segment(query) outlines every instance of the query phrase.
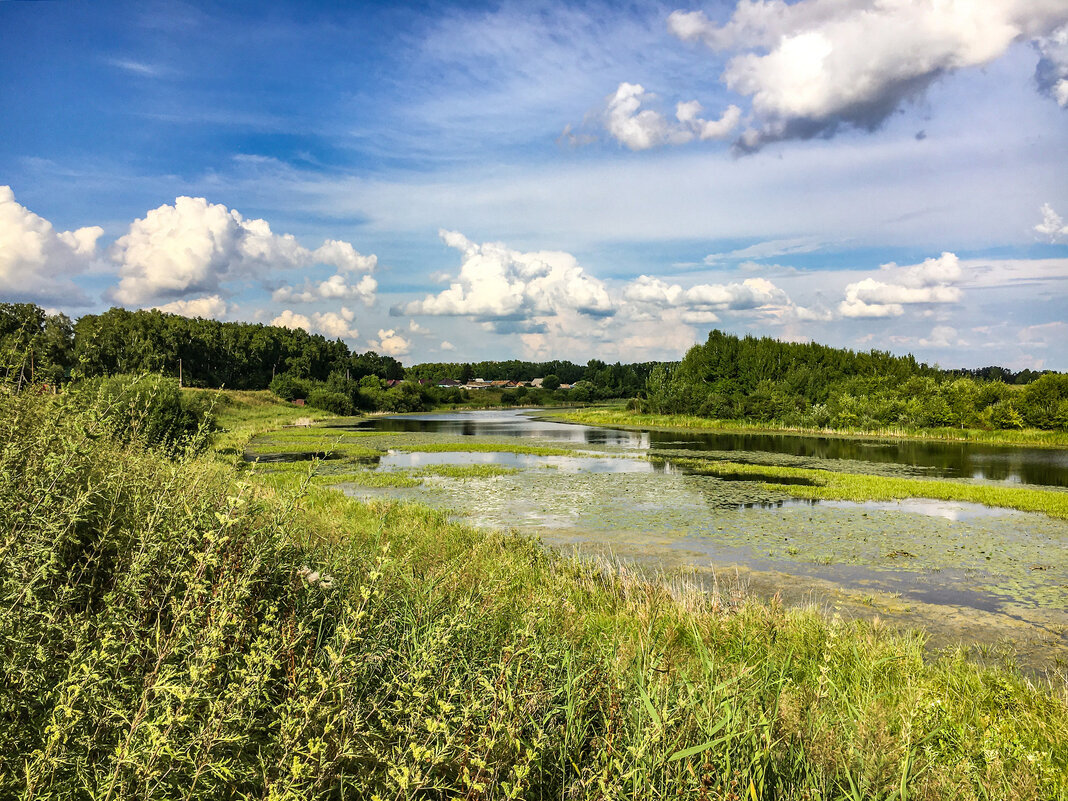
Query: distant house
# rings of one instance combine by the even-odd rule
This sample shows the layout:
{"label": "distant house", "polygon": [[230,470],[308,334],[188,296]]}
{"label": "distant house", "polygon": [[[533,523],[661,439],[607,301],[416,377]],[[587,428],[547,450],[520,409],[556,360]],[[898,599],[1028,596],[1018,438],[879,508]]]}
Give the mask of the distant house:
{"label": "distant house", "polygon": [[447,388],[457,387],[462,386],[462,382],[451,378],[441,379],[437,384],[438,387]]}
{"label": "distant house", "polygon": [[544,378],[534,378],[530,383],[531,386],[537,388],[541,388],[543,384]]}
{"label": "distant house", "polygon": [[385,385],[390,388],[400,385],[404,381],[395,379],[389,379],[385,381]]}
{"label": "distant house", "polygon": [[560,383],[559,389],[564,390],[569,390],[571,389],[573,385],[571,384],[566,384],[562,383],[561,385]]}
{"label": "distant house", "polygon": [[300,407],[304,407],[305,405],[305,399],[300,398],[302,399],[294,399],[292,402],[293,405]]}

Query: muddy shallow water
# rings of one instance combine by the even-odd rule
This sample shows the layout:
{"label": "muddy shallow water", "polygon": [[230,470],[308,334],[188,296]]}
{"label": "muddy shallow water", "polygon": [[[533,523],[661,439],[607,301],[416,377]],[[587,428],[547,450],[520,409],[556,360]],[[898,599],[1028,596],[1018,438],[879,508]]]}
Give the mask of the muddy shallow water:
{"label": "muddy shallow water", "polygon": [[[687,435],[615,430],[537,420],[514,410],[379,418],[357,426],[387,435],[380,445],[396,442],[373,469],[400,472],[438,464],[490,464],[519,469],[515,473],[485,478],[429,477],[420,487],[373,489],[350,485],[345,490],[356,496],[411,499],[452,510],[459,519],[477,525],[537,533],[548,545],[590,553],[604,553],[654,569],[689,571],[706,583],[732,570],[759,596],[779,592],[792,599],[829,604],[849,614],[879,616],[897,624],[924,627],[938,644],[1011,641],[1022,663],[1038,667],[1068,656],[1068,521],[974,504],[917,499],[861,503],[798,500],[762,482],[760,477],[694,475],[672,461],[673,455],[702,455],[760,464],[792,464],[888,475],[966,476],[978,482],[1056,484],[1068,452],[916,443],[887,444],[764,435]],[[526,445],[567,445],[583,452],[567,456],[541,456],[504,452],[418,452],[421,442],[516,442]]]}

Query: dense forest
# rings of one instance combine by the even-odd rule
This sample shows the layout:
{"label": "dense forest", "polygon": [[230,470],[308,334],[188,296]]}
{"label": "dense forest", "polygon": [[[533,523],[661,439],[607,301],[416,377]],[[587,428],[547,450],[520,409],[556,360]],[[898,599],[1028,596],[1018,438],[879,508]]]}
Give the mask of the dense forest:
{"label": "dense forest", "polygon": [[[1031,382],[1019,387],[999,379],[1020,377],[999,367],[973,371],[943,371],[918,362],[911,356],[899,357],[880,351],[860,352],[808,343],[787,343],[768,338],[736,337],[714,329],[705,344],[692,347],[678,365],[661,365],[652,371],[642,406],[652,412],[690,414],[709,418],[743,420],[815,428],[856,428],[860,429],[948,427],[1007,429],[1027,427],[1046,429],[1068,429],[1068,375],[1055,373],[1027,374]],[[983,380],[983,374],[997,376],[996,380]]]}

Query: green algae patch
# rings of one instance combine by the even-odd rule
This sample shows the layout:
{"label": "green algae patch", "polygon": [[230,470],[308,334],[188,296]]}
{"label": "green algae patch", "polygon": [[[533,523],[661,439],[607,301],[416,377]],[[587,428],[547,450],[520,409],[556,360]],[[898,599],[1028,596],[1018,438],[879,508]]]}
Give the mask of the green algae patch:
{"label": "green algae patch", "polygon": [[369,488],[395,488],[400,489],[418,487],[423,483],[421,478],[405,472],[395,471],[379,471],[364,470],[350,472],[327,474],[316,477],[316,483],[331,485],[342,483],[355,486]]}
{"label": "green algae patch", "polygon": [[427,466],[413,472],[423,476],[433,476],[450,479],[465,480],[496,478],[518,474],[520,469],[489,464],[471,465],[440,464]]}
{"label": "green algae patch", "polygon": [[505,442],[429,442],[417,444],[397,444],[391,447],[396,450],[432,453],[453,452],[496,452],[538,456],[572,456],[580,453],[574,449],[546,446],[521,445]]}
{"label": "green algae patch", "polygon": [[741,479],[760,480],[795,497],[817,500],[872,501],[886,501],[916,498],[972,503],[1039,513],[1068,520],[1068,492],[1024,487],[1010,487],[971,483],[947,479],[933,480],[837,472],[799,468],[684,459],[686,469],[693,473],[737,480]]}

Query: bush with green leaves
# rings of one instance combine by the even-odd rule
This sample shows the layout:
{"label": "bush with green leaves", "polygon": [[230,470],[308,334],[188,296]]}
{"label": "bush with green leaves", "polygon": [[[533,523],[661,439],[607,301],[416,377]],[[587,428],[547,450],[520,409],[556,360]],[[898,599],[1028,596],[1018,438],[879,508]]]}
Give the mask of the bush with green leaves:
{"label": "bush with green leaves", "polygon": [[289,401],[307,398],[310,390],[308,381],[288,374],[280,374],[273,379],[270,383],[269,388],[273,393],[284,400]]}
{"label": "bush with green leaves", "polygon": [[112,435],[121,441],[168,449],[179,449],[195,442],[204,443],[206,438],[197,436],[214,428],[212,400],[202,392],[181,390],[176,379],[150,374],[138,376],[118,376],[83,380],[70,387],[68,393],[70,402],[90,408],[102,409]]}
{"label": "bush with green leaves", "polygon": [[308,393],[306,401],[307,405],[342,416],[349,416],[355,414],[355,408],[350,398],[345,394],[338,392],[332,392],[327,389],[317,387]]}

